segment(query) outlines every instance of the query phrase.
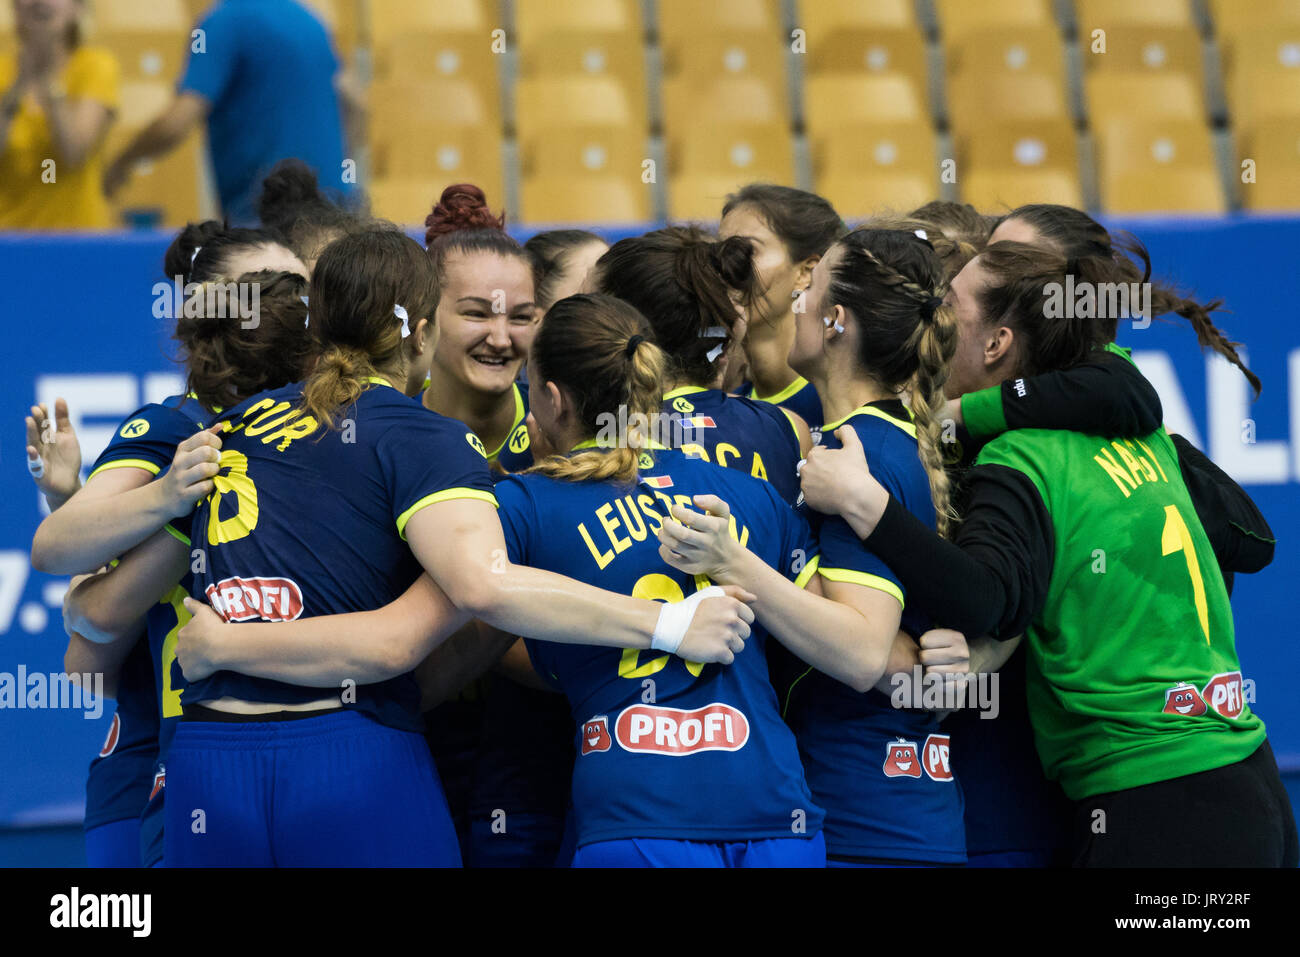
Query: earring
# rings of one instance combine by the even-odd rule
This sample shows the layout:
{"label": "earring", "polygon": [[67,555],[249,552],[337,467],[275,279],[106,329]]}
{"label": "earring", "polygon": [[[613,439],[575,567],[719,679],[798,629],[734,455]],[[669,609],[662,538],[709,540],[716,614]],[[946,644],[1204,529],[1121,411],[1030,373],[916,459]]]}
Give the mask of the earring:
{"label": "earring", "polygon": [[[836,320],[833,327],[836,333],[842,333],[845,331],[841,321]],[[832,326],[832,320],[828,317],[823,317],[824,325],[829,328]]]}

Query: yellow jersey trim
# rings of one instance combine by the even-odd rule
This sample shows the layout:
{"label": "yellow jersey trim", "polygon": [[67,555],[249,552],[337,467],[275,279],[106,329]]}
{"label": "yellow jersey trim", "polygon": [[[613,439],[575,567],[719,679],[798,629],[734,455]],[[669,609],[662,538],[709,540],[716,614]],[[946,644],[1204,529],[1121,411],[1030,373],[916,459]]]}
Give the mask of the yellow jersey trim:
{"label": "yellow jersey trim", "polygon": [[166,531],[175,538],[183,543],[187,546],[191,544],[191,539],[175,529],[170,523],[164,526],[165,531]]}
{"label": "yellow jersey trim", "polygon": [[417,512],[425,507],[445,501],[459,499],[468,499],[484,501],[498,508],[498,503],[493,493],[482,490],[463,487],[456,487],[443,490],[426,496],[420,499],[400,515],[396,522],[397,529],[401,538],[406,541],[405,528],[412,516]]}
{"label": "yellow jersey trim", "polygon": [[798,445],[802,446],[801,438],[798,426],[795,420],[794,413],[783,407],[778,407],[789,423],[795,436]]}
{"label": "yellow jersey trim", "polygon": [[755,400],[778,404],[788,399],[809,384],[807,380],[798,375],[795,380],[789,385],[771,397],[762,397],[757,394],[756,386],[751,388],[751,395]]}
{"label": "yellow jersey trim", "polygon": [[517,382],[512,387],[514,391],[515,405],[515,417],[504,438],[498,447],[486,456],[490,462],[496,460],[501,452],[506,446],[509,440],[525,417],[524,407],[522,398]]}
{"label": "yellow jersey trim", "polygon": [[147,471],[152,475],[156,476],[161,470],[159,466],[145,460],[135,459],[122,459],[108,462],[98,467],[87,478],[87,482],[99,473],[112,469],[130,467],[139,468]]}
{"label": "yellow jersey trim", "polygon": [[823,425],[820,430],[824,433],[832,431],[840,427],[850,419],[861,414],[874,416],[892,424],[899,428],[911,437],[916,440],[916,428],[913,422],[901,420],[873,406],[862,406],[837,421]]}
{"label": "yellow jersey trim", "polygon": [[663,396],[663,401],[670,401],[680,396],[705,392],[709,391],[707,388],[698,386],[683,386],[672,390]]}
{"label": "yellow jersey trim", "polygon": [[897,599],[901,606],[905,607],[903,592],[895,583],[883,577],[854,570],[822,567],[817,569],[820,575],[832,581],[854,584],[888,593]]}
{"label": "yellow jersey trim", "polygon": [[805,566],[795,579],[794,584],[799,588],[805,588],[812,577],[819,570],[820,555],[813,557]]}

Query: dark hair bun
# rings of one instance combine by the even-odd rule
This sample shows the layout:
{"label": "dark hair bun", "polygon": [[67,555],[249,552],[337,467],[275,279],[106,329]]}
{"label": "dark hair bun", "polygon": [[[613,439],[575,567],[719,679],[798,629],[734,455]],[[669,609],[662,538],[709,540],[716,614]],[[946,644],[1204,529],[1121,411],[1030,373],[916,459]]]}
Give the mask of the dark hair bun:
{"label": "dark hair bun", "polygon": [[714,267],[730,289],[746,290],[754,278],[754,247],[752,241],[745,237],[733,236],[720,241],[712,246]]}
{"label": "dark hair bun", "polygon": [[494,217],[488,207],[485,195],[479,187],[471,184],[456,184],[447,187],[425,221],[426,229],[426,244],[431,243],[439,236],[458,231],[472,229],[489,229],[504,231],[505,213]]}
{"label": "dark hair bun", "polygon": [[181,276],[184,282],[189,282],[195,250],[210,243],[213,239],[224,232],[225,228],[221,222],[214,220],[209,220],[199,223],[189,223],[169,246],[165,253],[163,265],[164,275],[168,277]]}
{"label": "dark hair bun", "polygon": [[261,196],[258,201],[259,218],[264,226],[286,233],[303,207],[324,204],[328,202],[321,193],[316,173],[302,161],[297,159],[287,159],[279,162],[263,180]]}

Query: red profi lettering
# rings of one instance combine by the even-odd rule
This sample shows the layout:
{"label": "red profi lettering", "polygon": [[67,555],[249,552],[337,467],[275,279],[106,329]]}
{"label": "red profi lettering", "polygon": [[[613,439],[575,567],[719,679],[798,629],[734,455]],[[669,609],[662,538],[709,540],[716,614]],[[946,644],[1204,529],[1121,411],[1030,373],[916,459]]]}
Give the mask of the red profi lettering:
{"label": "red profi lettering", "polygon": [[1244,707],[1242,674],[1239,672],[1217,674],[1204,687],[1202,696],[1206,705],[1225,717],[1234,718],[1240,716]]}
{"label": "red profi lettering", "polygon": [[303,609],[302,593],[296,582],[283,578],[228,578],[206,588],[205,593],[211,605],[225,620],[234,622],[251,620],[278,621],[294,620],[301,616]]}
{"label": "red profi lettering", "polygon": [[749,736],[749,722],[744,714],[730,705],[716,702],[698,709],[688,710],[640,705],[627,708],[617,718],[614,737],[625,751],[679,756],[708,751],[737,751],[745,745]]}
{"label": "red profi lettering", "polygon": [[943,782],[952,782],[954,778],[950,764],[950,739],[948,735],[936,734],[930,734],[923,745],[923,768],[926,774],[933,780]]}

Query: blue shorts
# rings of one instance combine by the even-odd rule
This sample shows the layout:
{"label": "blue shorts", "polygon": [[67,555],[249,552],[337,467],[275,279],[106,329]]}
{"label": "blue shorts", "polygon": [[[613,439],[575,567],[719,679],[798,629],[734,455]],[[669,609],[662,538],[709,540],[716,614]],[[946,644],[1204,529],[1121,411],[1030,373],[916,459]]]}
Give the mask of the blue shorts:
{"label": "blue shorts", "polygon": [[84,836],[87,867],[96,868],[141,867],[140,818],[128,818],[85,829]]}
{"label": "blue shorts", "polygon": [[164,806],[164,859],[166,866],[310,867],[315,866],[461,866],[461,857],[449,811],[426,743],[420,735],[388,727],[359,712],[341,710],[311,717],[282,720],[182,720],[171,745],[167,762],[167,796]]}
{"label": "blue shorts", "polygon": [[579,847],[573,856],[572,867],[603,868],[651,867],[708,868],[718,867],[741,868],[775,867],[822,868],[826,865],[824,837],[819,832],[810,838],[777,838],[740,842],[707,842],[660,839],[627,839],[592,843]]}
{"label": "blue shorts", "polygon": [[161,765],[156,766],[153,791],[139,819],[140,856],[144,867],[158,866],[163,857],[163,839],[165,788]]}

